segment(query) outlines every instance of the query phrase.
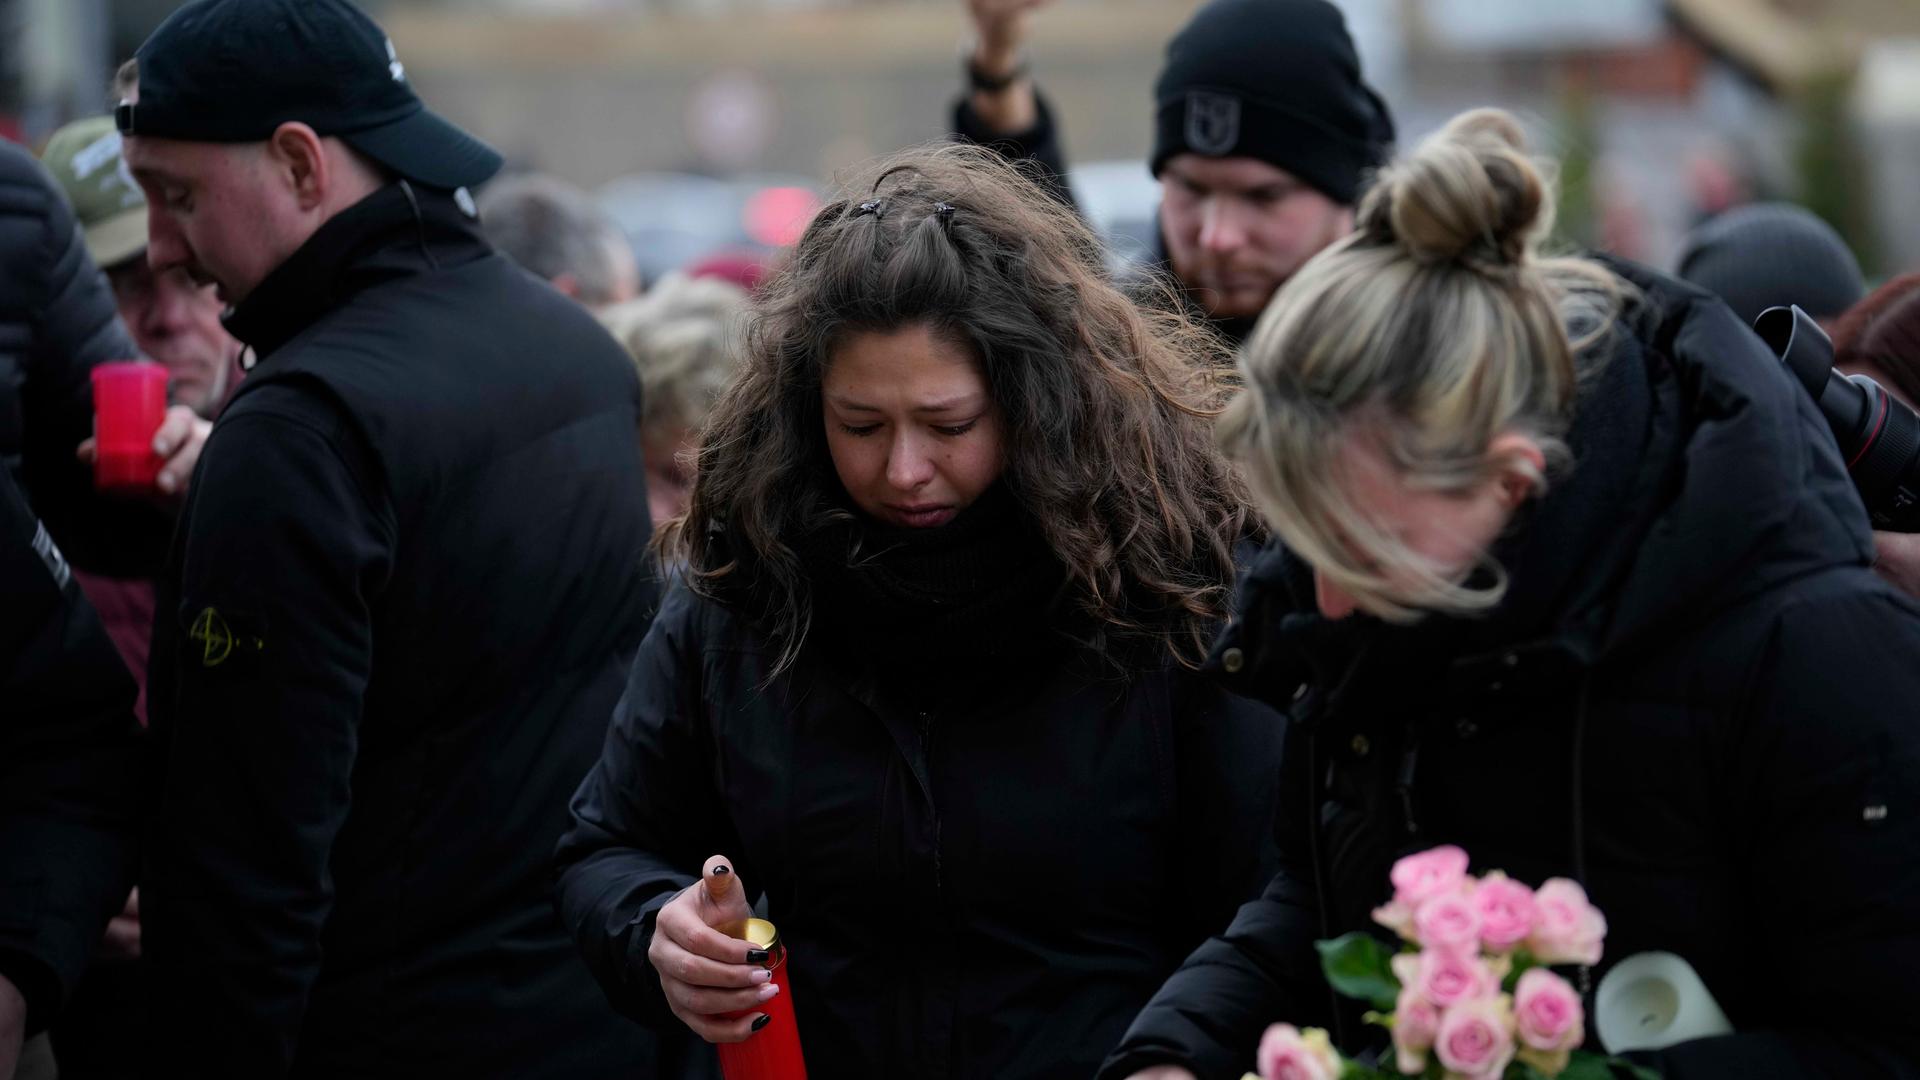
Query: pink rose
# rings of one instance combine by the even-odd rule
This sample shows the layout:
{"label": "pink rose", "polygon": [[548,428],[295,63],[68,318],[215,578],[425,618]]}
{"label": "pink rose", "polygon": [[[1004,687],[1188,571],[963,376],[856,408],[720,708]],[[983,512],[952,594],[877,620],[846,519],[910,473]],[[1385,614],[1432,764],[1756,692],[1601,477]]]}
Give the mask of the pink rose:
{"label": "pink rose", "polygon": [[1544,883],[1534,894],[1535,920],[1528,947],[1538,961],[1547,965],[1574,963],[1588,965],[1597,964],[1601,957],[1606,928],[1604,917],[1592,906],[1580,885],[1567,879],[1555,878]]}
{"label": "pink rose", "polygon": [[1428,1002],[1443,1010],[1470,999],[1490,997],[1497,993],[1499,984],[1486,964],[1475,953],[1443,948],[1429,948],[1420,953],[1415,985]]}
{"label": "pink rose", "polygon": [[1434,1042],[1440,1022],[1440,1012],[1413,987],[1409,986],[1401,990],[1393,1016],[1392,1037],[1396,1052],[1398,1070],[1404,1075],[1417,1075],[1425,1071],[1428,1053]]}
{"label": "pink rose", "polygon": [[1456,892],[1467,879],[1468,854],[1458,846],[1446,845],[1402,858],[1392,866],[1390,879],[1395,889],[1394,903],[1416,912],[1425,901],[1439,895]]}
{"label": "pink rose", "polygon": [[1445,1011],[1437,1032],[1434,1051],[1447,1070],[1474,1080],[1497,1080],[1513,1057],[1516,1049],[1513,1038],[1513,1020],[1507,999],[1500,997],[1465,1002]]}
{"label": "pink rose", "polygon": [[1342,1064],[1325,1031],[1311,1028],[1302,1032],[1287,1024],[1275,1024],[1267,1029],[1258,1047],[1256,1060],[1262,1080],[1337,1080]]}
{"label": "pink rose", "polygon": [[1473,894],[1473,902],[1480,919],[1480,940],[1489,951],[1504,952],[1513,949],[1528,937],[1532,930],[1535,917],[1534,892],[1524,884],[1514,881],[1496,871],[1481,879]]}
{"label": "pink rose", "polygon": [[1425,948],[1435,947],[1476,951],[1482,932],[1482,919],[1472,894],[1464,890],[1435,896],[1420,905],[1415,920],[1416,940]]}
{"label": "pink rose", "polygon": [[1543,968],[1534,968],[1524,973],[1518,981],[1513,999],[1519,1040],[1532,1049],[1550,1052],[1575,1049],[1584,1041],[1584,1014],[1580,997],[1563,978]]}

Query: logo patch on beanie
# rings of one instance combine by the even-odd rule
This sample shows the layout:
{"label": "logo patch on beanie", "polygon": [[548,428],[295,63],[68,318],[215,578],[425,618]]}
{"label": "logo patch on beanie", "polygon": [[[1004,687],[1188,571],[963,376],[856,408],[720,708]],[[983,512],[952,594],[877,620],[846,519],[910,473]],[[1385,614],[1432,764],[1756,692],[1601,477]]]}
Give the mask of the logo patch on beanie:
{"label": "logo patch on beanie", "polygon": [[1242,102],[1236,97],[1228,94],[1196,90],[1188,93],[1185,132],[1185,141],[1192,152],[1205,156],[1224,156],[1231,152],[1239,141]]}

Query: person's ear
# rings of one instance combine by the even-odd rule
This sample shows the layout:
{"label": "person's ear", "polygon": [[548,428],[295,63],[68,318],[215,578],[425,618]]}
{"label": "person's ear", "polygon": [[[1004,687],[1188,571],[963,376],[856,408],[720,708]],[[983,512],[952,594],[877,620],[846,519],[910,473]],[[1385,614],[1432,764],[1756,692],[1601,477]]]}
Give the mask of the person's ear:
{"label": "person's ear", "polygon": [[571,272],[564,271],[550,279],[550,284],[563,295],[578,301],[580,294],[580,286],[577,277]]}
{"label": "person's ear", "polygon": [[312,211],[325,205],[335,179],[321,139],[313,129],[304,123],[288,122],[280,125],[267,140],[267,156],[277,174],[285,179],[294,195],[296,205],[303,211]]}
{"label": "person's ear", "polygon": [[1497,436],[1488,448],[1489,457],[1495,462],[1499,497],[1507,510],[1515,509],[1538,491],[1545,474],[1546,458],[1544,450],[1534,438],[1520,432],[1510,431]]}

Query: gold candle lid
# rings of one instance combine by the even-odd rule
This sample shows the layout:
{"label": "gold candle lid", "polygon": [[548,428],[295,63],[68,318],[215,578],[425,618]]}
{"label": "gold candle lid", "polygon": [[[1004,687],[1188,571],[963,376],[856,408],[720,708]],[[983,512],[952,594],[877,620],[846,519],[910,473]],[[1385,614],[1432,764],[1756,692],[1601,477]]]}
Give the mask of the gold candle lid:
{"label": "gold candle lid", "polygon": [[766,966],[771,969],[778,966],[784,961],[784,948],[775,925],[765,919],[749,918],[729,931],[730,935],[744,940],[770,954]]}

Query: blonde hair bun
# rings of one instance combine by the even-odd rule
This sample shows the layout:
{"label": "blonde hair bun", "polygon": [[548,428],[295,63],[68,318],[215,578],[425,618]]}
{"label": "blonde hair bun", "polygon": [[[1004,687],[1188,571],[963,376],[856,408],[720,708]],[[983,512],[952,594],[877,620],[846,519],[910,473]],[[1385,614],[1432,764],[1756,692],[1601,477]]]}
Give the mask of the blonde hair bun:
{"label": "blonde hair bun", "polygon": [[1510,114],[1496,109],[1479,109],[1460,115],[1422,143],[1414,153],[1382,171],[1360,209],[1361,232],[1398,245],[1421,263],[1460,263],[1484,272],[1524,267],[1551,226],[1555,207],[1547,175],[1550,167],[1527,156],[1524,131]]}
{"label": "blonde hair bun", "polygon": [[[1482,109],[1462,115],[1382,174],[1360,207],[1359,234],[1316,255],[1281,288],[1240,354],[1246,388],[1224,414],[1218,431],[1274,532],[1288,548],[1376,616],[1405,623],[1434,612],[1462,615],[1487,611],[1501,602],[1506,577],[1487,547],[1478,553],[1489,578],[1458,575],[1379,527],[1347,482],[1348,431],[1361,432],[1418,491],[1472,492],[1490,478],[1520,475],[1538,492],[1571,455],[1567,444],[1584,376],[1609,361],[1606,342],[1631,292],[1602,263],[1538,253],[1553,216],[1552,168],[1528,158],[1520,126],[1506,113]],[[1535,442],[1543,462],[1493,452],[1496,441],[1515,432]]]}

